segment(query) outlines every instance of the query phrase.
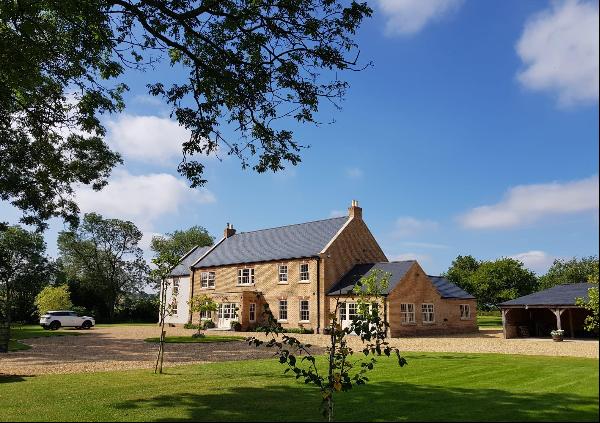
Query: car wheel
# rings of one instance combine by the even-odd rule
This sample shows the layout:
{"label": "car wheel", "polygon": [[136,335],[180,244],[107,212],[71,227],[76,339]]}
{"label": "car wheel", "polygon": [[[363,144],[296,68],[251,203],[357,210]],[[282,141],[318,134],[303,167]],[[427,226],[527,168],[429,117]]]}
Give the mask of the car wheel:
{"label": "car wheel", "polygon": [[85,321],[84,321],[81,327],[82,329],[86,329],[87,330],[91,328],[92,326],[92,325],[91,321],[87,320]]}
{"label": "car wheel", "polygon": [[61,327],[61,323],[58,321],[52,321],[49,326],[49,329],[52,330],[56,330],[60,328]]}
{"label": "car wheel", "polygon": [[49,330],[49,329],[48,325],[44,325],[41,327],[45,330]]}

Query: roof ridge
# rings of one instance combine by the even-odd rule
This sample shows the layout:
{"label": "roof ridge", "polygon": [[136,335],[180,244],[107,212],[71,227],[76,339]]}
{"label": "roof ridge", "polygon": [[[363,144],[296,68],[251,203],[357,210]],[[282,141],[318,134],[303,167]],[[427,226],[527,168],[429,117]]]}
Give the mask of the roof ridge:
{"label": "roof ridge", "polygon": [[331,218],[321,219],[305,222],[285,225],[268,228],[259,229],[250,231],[246,231],[237,233],[236,235],[252,233],[271,230],[284,228],[288,227],[297,226],[313,223],[339,219],[346,219],[349,217],[347,216],[342,216],[338,217],[335,217]]}

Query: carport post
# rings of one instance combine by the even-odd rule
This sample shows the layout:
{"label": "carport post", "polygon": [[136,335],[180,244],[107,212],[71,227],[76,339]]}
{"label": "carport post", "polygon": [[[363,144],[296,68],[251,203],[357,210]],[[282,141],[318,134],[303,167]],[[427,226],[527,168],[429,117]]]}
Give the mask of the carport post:
{"label": "carport post", "polygon": [[565,309],[560,309],[556,308],[558,309],[551,309],[554,313],[556,315],[557,323],[557,329],[560,330],[562,329],[561,324],[561,316]]}
{"label": "carport post", "polygon": [[510,309],[501,309],[502,319],[503,332],[505,339],[506,337],[506,316],[509,310]]}

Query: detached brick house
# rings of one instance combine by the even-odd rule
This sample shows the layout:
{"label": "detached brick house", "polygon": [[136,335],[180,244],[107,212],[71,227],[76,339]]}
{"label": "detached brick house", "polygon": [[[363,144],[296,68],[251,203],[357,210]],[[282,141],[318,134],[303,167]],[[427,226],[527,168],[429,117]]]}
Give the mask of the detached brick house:
{"label": "detached brick house", "polygon": [[202,319],[212,319],[219,328],[229,329],[232,321],[239,321],[243,329],[260,325],[265,302],[284,327],[294,328],[305,327],[321,334],[338,299],[343,302],[338,311],[343,325],[348,325],[356,309],[356,300],[351,293],[353,285],[371,270],[378,269],[391,273],[389,290],[385,294],[383,304],[386,318],[390,325],[391,336],[477,331],[475,298],[441,277],[427,276],[416,261],[389,262],[362,218],[362,210],[354,200],[347,216],[248,232],[237,233],[229,223],[221,240],[211,247],[198,248],[190,251],[173,271],[167,297],[177,304],[176,312],[166,320],[170,323],[188,323],[192,318],[195,323],[199,316],[190,314],[186,303],[192,296],[206,294],[212,297],[219,305],[219,312],[203,315]]}

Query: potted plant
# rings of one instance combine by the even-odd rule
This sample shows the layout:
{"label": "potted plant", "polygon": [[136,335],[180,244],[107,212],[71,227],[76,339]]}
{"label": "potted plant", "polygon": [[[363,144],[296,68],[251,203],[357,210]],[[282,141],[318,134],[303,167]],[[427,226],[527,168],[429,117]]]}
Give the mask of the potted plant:
{"label": "potted plant", "polygon": [[564,337],[564,330],[558,329],[559,330],[555,330],[551,331],[551,334],[553,341],[558,342],[562,342]]}

